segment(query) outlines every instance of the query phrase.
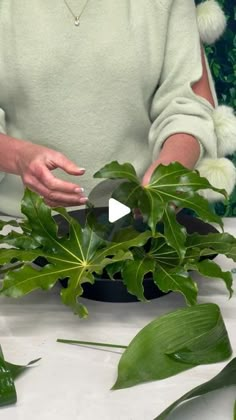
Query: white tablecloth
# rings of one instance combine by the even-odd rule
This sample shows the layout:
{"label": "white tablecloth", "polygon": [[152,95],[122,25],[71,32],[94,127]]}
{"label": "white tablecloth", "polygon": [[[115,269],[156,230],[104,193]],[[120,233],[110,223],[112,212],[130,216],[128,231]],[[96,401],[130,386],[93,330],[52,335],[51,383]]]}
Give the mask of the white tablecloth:
{"label": "white tablecloth", "polygon": [[[18,300],[0,298],[0,340],[6,360],[13,363],[24,364],[35,358],[42,357],[37,367],[33,367],[15,382],[19,401],[15,405],[0,409],[1,420],[151,420],[176,399],[192,388],[208,380],[217,374],[227,362],[217,364],[201,366],[165,380],[150,383],[123,390],[115,391],[110,390],[116,379],[118,362],[122,351],[108,351],[56,343],[57,338],[75,339],[123,344],[127,345],[140,329],[156,317],[185,305],[184,300],[179,294],[172,293],[166,296],[147,303],[102,303],[83,299],[89,311],[89,318],[83,321],[73,315],[71,311],[60,302],[59,287],[47,292],[38,291]],[[222,420],[233,419],[233,404],[236,394],[236,388],[232,387],[219,392],[215,392],[186,404],[172,414],[170,419],[181,420],[207,419]],[[221,280],[202,279],[196,276],[199,287],[199,303],[214,302],[220,306],[234,351],[236,350],[236,296],[229,300],[225,286]],[[216,260],[226,271],[236,268],[236,263],[219,255]],[[225,230],[236,236],[235,219],[227,218],[225,222]]]}

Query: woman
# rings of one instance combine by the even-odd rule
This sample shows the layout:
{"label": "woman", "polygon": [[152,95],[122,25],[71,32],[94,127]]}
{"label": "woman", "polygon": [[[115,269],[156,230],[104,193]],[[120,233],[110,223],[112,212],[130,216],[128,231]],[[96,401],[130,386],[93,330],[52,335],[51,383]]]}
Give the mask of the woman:
{"label": "woman", "polygon": [[[0,185],[0,212],[16,216],[20,215],[20,203],[25,185],[43,196],[49,206],[77,206],[85,203],[87,194],[99,183],[93,177],[93,173],[112,160],[132,163],[145,184],[156,166],[161,163],[167,164],[172,161],[178,161],[191,169],[205,157],[217,158],[217,142],[212,115],[216,99],[212,81],[200,44],[194,0],[101,0],[67,0],[33,0],[0,0],[0,169],[2,173]],[[98,202],[102,205],[111,188],[110,182],[106,181],[101,184],[97,194]]]}

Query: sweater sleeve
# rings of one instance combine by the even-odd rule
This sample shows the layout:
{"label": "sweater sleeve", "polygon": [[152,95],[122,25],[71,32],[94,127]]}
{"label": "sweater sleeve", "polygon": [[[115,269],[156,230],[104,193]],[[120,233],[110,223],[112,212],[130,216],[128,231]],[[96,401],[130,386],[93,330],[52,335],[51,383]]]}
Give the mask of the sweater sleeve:
{"label": "sweater sleeve", "polygon": [[[192,85],[202,77],[201,47],[200,38],[197,23],[197,19],[196,8],[194,0],[173,0],[169,12],[169,17],[167,30],[165,51],[159,85],[153,97],[150,114],[152,123],[149,134],[149,144],[151,148],[152,156],[152,160],[156,159],[165,140],[170,136],[177,133],[184,133],[192,135],[200,142],[201,150],[201,157],[217,158],[217,142],[212,115],[213,115],[213,107],[207,100],[195,94],[192,89]],[[207,67],[213,99],[217,102],[213,81],[210,72],[208,65]]]}

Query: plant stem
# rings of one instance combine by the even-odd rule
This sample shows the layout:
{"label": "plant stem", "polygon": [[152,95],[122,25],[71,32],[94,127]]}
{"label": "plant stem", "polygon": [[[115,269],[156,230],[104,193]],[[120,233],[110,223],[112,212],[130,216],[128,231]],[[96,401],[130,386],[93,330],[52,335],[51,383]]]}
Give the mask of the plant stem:
{"label": "plant stem", "polygon": [[99,346],[103,347],[118,348],[127,348],[127,346],[121,345],[112,344],[106,343],[100,343],[96,342],[82,341],[73,340],[57,339],[57,342],[69,344],[75,344],[86,345]]}

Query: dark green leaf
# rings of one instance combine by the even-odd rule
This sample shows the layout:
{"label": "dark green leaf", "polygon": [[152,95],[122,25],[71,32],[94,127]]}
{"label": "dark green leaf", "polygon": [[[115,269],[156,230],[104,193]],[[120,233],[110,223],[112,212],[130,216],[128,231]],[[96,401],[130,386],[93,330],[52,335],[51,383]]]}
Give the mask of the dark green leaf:
{"label": "dark green leaf", "polygon": [[22,200],[21,210],[23,214],[27,217],[31,234],[38,243],[46,248],[52,252],[54,252],[55,242],[58,247],[57,240],[58,227],[52,216],[52,212],[50,208],[45,204],[42,198],[28,189],[26,189],[24,196]]}
{"label": "dark green leaf", "polygon": [[27,262],[32,262],[36,257],[40,255],[43,256],[43,251],[34,250],[10,249],[0,248],[0,264],[4,264],[9,263],[13,260],[17,260]]}
{"label": "dark green leaf", "polygon": [[[63,209],[57,209],[61,216],[69,222],[69,235],[62,237],[58,235],[58,229],[51,215],[51,209],[46,206],[41,197],[26,189],[25,197],[23,201],[22,209],[28,217],[28,233],[30,237],[37,238],[38,243],[40,243],[40,249],[31,250],[31,242],[25,242],[25,247],[29,246],[30,250],[24,250],[12,249],[8,250],[0,249],[0,264],[12,262],[13,257],[26,263],[17,270],[11,270],[5,275],[3,286],[0,293],[7,296],[18,297],[29,293],[38,288],[47,290],[54,286],[58,279],[68,278],[68,287],[61,291],[62,301],[73,309],[75,313],[81,316],[87,316],[87,309],[76,300],[83,292],[83,283],[87,282],[94,283],[94,273],[101,274],[106,265],[119,261],[124,261],[128,258],[132,258],[132,254],[129,250],[131,247],[144,245],[151,235],[150,231],[140,233],[138,232],[126,241],[118,242],[108,242],[97,236],[94,232],[87,223],[83,229],[78,222]],[[42,268],[30,264],[38,256],[44,257],[48,263]]]}
{"label": "dark green leaf", "polygon": [[134,167],[129,163],[120,164],[116,161],[114,161],[106,165],[94,174],[94,178],[99,178],[120,179],[126,179],[133,182],[138,184],[139,180],[136,174]]}
{"label": "dark green leaf", "polygon": [[[185,401],[208,393],[228,386],[236,385],[236,357],[228,363],[220,373],[210,380],[201,385],[196,387],[182,396],[182,397],[177,400],[166,409],[153,420],[166,420],[171,412],[180,404]],[[235,408],[234,410],[234,417],[235,415]]]}
{"label": "dark green leaf", "polygon": [[17,399],[16,388],[15,390],[14,380],[21,374],[30,366],[41,359],[37,359],[30,362],[26,366],[16,365],[5,361],[1,346],[0,347],[0,406],[3,406],[16,403]]}
{"label": "dark green leaf", "polygon": [[181,293],[185,297],[186,301],[189,305],[193,305],[197,303],[197,297],[198,289],[196,284],[191,278],[188,272],[182,268],[183,267],[178,266],[172,269],[169,269],[163,265],[157,264],[156,269],[154,272],[154,280],[156,284],[163,292],[176,291]]}
{"label": "dark green leaf", "polygon": [[[129,387],[144,382],[166,378],[196,366],[199,359],[199,351],[201,363],[211,363],[222,360],[231,355],[232,350],[220,311],[219,307],[214,304],[202,304],[172,312],[153,321],[141,330],[131,342],[121,357],[118,368],[118,377],[113,389],[117,389]],[[193,353],[190,363],[183,362],[174,357],[168,356],[177,354],[182,349],[187,349]],[[211,355],[207,347],[204,358],[204,345],[210,332],[211,334],[210,346],[212,349]]]}
{"label": "dark green leaf", "polygon": [[153,272],[155,265],[155,261],[144,256],[143,258],[136,257],[132,260],[127,260],[122,269],[122,276],[125,283],[130,294],[134,294],[139,300],[145,300],[144,294],[144,289],[142,285],[145,274]]}
{"label": "dark green leaf", "polygon": [[[132,208],[136,207],[140,209],[144,217],[148,220],[148,224],[154,234],[156,228],[156,224],[161,220],[165,208],[172,203],[178,207],[192,208],[204,221],[217,223],[222,226],[221,218],[212,212],[206,199],[200,196],[196,191],[210,188],[225,195],[225,191],[212,187],[208,181],[204,178],[200,177],[196,171],[192,171],[184,167],[177,162],[169,164],[168,166],[162,165],[157,166],[152,175],[149,185],[143,187],[141,186],[134,169],[130,164],[119,165],[118,162],[112,162],[112,164],[108,165],[99,172],[99,177],[112,178],[124,178],[127,172],[127,179],[132,182],[122,184],[113,192],[113,197]],[[125,165],[128,165],[127,169]]]}
{"label": "dark green leaf", "polygon": [[16,390],[15,387],[13,378],[11,373],[8,367],[5,362],[2,350],[0,345],[0,406],[4,406],[10,404],[14,404],[17,400]]}
{"label": "dark green leaf", "polygon": [[164,233],[166,240],[168,244],[169,245],[176,250],[179,256],[181,262],[185,256],[186,248],[185,244],[186,240],[186,230],[183,226],[179,225],[176,219],[175,210],[173,207],[170,206],[165,209],[163,216],[164,228]]}
{"label": "dark green leaf", "polygon": [[233,280],[231,272],[226,272],[222,271],[220,267],[214,262],[210,260],[204,259],[204,260],[200,262],[188,263],[186,264],[186,268],[190,270],[195,270],[199,272],[202,275],[206,277],[223,279],[229,292],[230,297],[232,296],[233,292],[232,286],[233,282]]}
{"label": "dark green leaf", "polygon": [[31,236],[25,234],[12,231],[7,235],[5,237],[4,235],[0,235],[0,244],[6,244],[12,246],[10,247],[15,247],[19,249],[35,249],[40,247],[40,244]]}
{"label": "dark green leaf", "polygon": [[225,257],[231,258],[236,262],[236,238],[228,233],[211,233],[207,235],[200,235],[197,233],[188,236],[186,241],[186,245],[188,249],[188,254],[191,254],[191,250],[195,248],[199,248],[203,250],[200,255],[204,255],[205,256],[213,254],[223,254],[227,256]]}

